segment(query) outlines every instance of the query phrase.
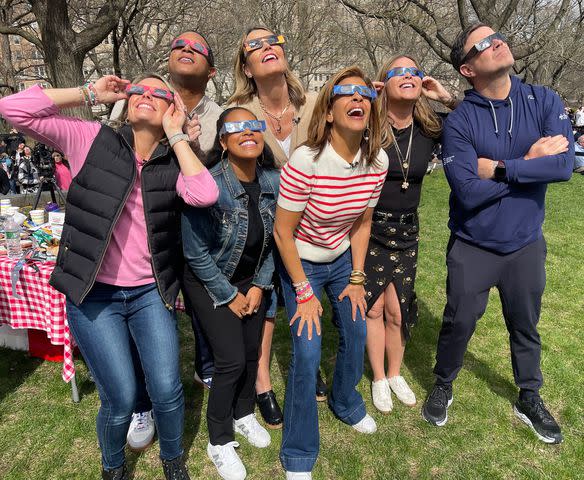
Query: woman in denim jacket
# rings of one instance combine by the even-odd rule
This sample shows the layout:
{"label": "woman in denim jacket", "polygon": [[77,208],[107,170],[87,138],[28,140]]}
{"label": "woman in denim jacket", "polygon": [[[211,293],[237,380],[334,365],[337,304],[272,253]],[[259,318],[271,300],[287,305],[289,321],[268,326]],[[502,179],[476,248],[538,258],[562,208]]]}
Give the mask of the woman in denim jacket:
{"label": "woman in denim jacket", "polygon": [[214,148],[209,156],[208,167],[219,188],[219,200],[209,209],[187,209],[183,215],[182,227],[184,255],[197,280],[190,290],[193,307],[214,354],[215,368],[207,409],[207,420],[209,432],[208,454],[223,478],[244,479],[247,471],[235,451],[234,430],[246,437],[251,444],[259,448],[268,447],[271,437],[255,418],[255,383],[262,328],[266,315],[275,315],[276,303],[273,294],[273,226],[279,183],[279,171],[275,168],[273,156],[264,141],[265,122],[257,120],[254,114],[241,107],[234,107],[222,113],[217,123],[217,135]]}

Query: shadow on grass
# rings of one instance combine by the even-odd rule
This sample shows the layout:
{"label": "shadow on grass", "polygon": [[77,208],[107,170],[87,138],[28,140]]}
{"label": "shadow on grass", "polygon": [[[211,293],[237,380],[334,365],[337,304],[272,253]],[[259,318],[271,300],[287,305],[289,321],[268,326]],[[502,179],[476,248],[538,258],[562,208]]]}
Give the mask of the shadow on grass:
{"label": "shadow on grass", "polygon": [[[428,393],[434,384],[433,370],[435,362],[436,349],[442,318],[434,315],[423,301],[418,300],[419,315],[418,322],[413,331],[412,337],[407,345],[404,358],[404,362],[416,382]],[[463,367],[485,383],[490,390],[499,396],[513,402],[517,394],[516,386],[497,371],[493,366],[486,363],[471,352],[466,351]],[[366,375],[372,380],[372,373],[367,360]]]}
{"label": "shadow on grass", "polygon": [[0,348],[0,403],[11,393],[18,389],[18,387],[26,382],[28,378],[44,360],[29,357],[27,352],[18,351],[2,348]]}

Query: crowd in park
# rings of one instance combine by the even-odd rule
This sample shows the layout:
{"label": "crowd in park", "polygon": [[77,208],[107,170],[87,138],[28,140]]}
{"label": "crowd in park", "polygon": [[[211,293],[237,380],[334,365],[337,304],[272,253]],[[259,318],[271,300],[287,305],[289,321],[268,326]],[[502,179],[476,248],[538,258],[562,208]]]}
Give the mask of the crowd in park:
{"label": "crowd in park", "polygon": [[[206,453],[224,480],[245,479],[246,469],[236,450],[240,437],[259,449],[271,444],[270,429],[283,428],[280,458],[287,479],[310,480],[320,447],[317,401],[325,401],[339,420],[364,435],[375,435],[377,425],[357,387],[363,375],[365,351],[373,373],[371,390],[375,410],[390,413],[396,400],[410,407],[419,403],[401,369],[406,347],[414,338],[418,309],[415,287],[419,237],[418,205],[428,164],[440,145],[444,171],[451,190],[445,308],[436,351],[435,384],[420,406],[423,420],[437,427],[445,426],[467,346],[486,307],[491,288],[498,288],[510,341],[513,375],[519,393],[513,411],[543,443],[562,443],[561,428],[542,400],[541,341],[537,328],[545,284],[546,243],[542,231],[547,183],[569,181],[573,171],[584,172],[573,153],[584,155],[584,136],[573,139],[584,123],[584,107],[574,114],[574,126],[559,96],[547,87],[525,83],[511,73],[515,58],[504,35],[479,22],[464,29],[455,39],[450,56],[454,68],[472,87],[458,100],[411,55],[399,54],[385,62],[374,80],[357,66],[348,66],[333,74],[319,92],[307,92],[287,63],[285,37],[260,25],[242,33],[234,63],[235,90],[224,110],[205,94],[207,83],[216,73],[212,48],[201,34],[189,30],[175,37],[169,47],[168,76],[146,73],[130,81],[110,74],[84,85],[58,89],[35,86],[0,100],[0,114],[14,129],[7,138],[2,161],[12,191],[38,188],[40,172],[32,152],[17,131],[46,145],[57,171],[67,165],[65,224],[51,285],[66,296],[69,327],[98,388],[101,403],[96,424],[104,479],[129,479],[124,448],[147,449],[157,434],[165,479],[190,479],[183,456],[184,403],[175,302],[181,290],[194,332],[196,380],[209,390],[206,414],[209,440]],[[291,357],[285,392],[273,392],[269,364],[277,307],[283,306],[290,326]],[[339,339],[332,384],[326,385],[320,374],[324,292],[328,298]],[[62,115],[63,107],[116,104],[107,123]],[[449,113],[439,115],[432,106],[441,103]]]}

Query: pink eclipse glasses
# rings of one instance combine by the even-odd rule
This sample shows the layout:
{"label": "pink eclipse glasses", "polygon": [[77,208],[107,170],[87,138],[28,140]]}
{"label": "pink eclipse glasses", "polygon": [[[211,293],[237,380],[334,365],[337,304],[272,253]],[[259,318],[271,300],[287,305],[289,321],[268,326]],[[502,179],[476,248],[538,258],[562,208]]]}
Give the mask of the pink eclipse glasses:
{"label": "pink eclipse glasses", "polygon": [[157,98],[161,98],[169,101],[170,102],[174,101],[174,96],[172,92],[165,89],[138,84],[130,84],[126,86],[125,92],[128,96],[133,95],[142,95],[147,92],[152,96]]}
{"label": "pink eclipse glasses", "polygon": [[183,49],[187,46],[191,48],[192,50],[197,52],[206,57],[209,57],[209,51],[207,47],[199,42],[193,41],[183,38],[177,38],[172,42],[171,46],[171,50],[179,49]]}

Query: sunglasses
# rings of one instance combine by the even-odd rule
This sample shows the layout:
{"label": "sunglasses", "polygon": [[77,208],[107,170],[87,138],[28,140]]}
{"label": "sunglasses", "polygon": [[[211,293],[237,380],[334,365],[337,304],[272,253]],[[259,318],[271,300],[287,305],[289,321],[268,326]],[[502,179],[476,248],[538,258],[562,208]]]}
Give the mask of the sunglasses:
{"label": "sunglasses", "polygon": [[271,35],[264,37],[260,38],[251,40],[244,42],[244,47],[247,52],[255,51],[263,47],[264,42],[271,46],[276,45],[281,45],[285,44],[285,39],[283,35]]}
{"label": "sunglasses", "polygon": [[416,76],[423,80],[425,75],[424,72],[414,67],[397,67],[388,71],[386,75],[386,81],[393,77],[398,76],[404,76],[409,73],[411,76]]}
{"label": "sunglasses", "polygon": [[154,97],[161,98],[167,100],[171,102],[174,100],[174,96],[172,92],[168,90],[160,88],[157,88],[139,84],[128,84],[125,91],[128,96],[133,95],[142,95],[146,92],[148,92]]}
{"label": "sunglasses", "polygon": [[378,97],[375,89],[361,85],[347,84],[345,85],[334,85],[331,97],[332,96],[343,95],[353,95],[358,92],[361,96],[369,98],[371,101]]}
{"label": "sunglasses", "polygon": [[204,45],[198,42],[193,41],[183,38],[177,38],[172,42],[171,46],[171,50],[182,49],[188,46],[194,51],[195,51],[206,57],[210,56],[208,48]]}
{"label": "sunglasses", "polygon": [[266,122],[262,120],[247,120],[249,121],[229,122],[224,123],[222,127],[219,132],[220,137],[227,133],[229,134],[234,133],[238,133],[242,132],[246,130],[262,132],[266,130]]}
{"label": "sunglasses", "polygon": [[506,38],[502,33],[496,32],[484,38],[477,43],[475,43],[467,53],[463,59],[461,65],[467,62],[477,55],[481,52],[491,47],[495,39],[500,40],[505,43],[508,43]]}

